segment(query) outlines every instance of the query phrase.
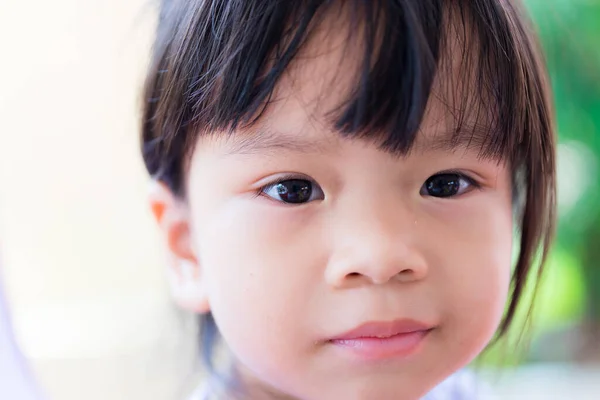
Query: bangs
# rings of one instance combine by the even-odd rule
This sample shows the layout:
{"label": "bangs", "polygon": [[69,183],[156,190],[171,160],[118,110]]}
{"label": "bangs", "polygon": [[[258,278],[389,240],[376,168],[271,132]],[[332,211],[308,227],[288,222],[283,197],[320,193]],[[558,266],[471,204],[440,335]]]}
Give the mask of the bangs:
{"label": "bangs", "polygon": [[331,128],[345,136],[378,140],[383,150],[398,154],[406,154],[411,150],[429,105],[434,102],[443,105],[451,121],[446,128],[445,144],[477,146],[481,156],[507,160],[514,164],[524,157],[523,152],[536,137],[539,110],[544,109],[540,74],[535,73],[534,53],[527,33],[517,21],[517,11],[507,2],[458,1],[450,3],[441,1],[319,1],[309,0],[284,2],[272,0],[252,1],[175,1],[164,3],[159,24],[156,54],[146,90],[147,103],[143,129],[143,152],[149,172],[158,179],[168,178],[172,187],[181,187],[182,164],[201,132],[230,132],[256,123],[270,106],[278,82],[319,30],[344,16],[347,33],[345,47],[359,47],[359,60],[353,60],[350,68],[344,61],[339,66],[357,70],[347,97],[330,112]]}

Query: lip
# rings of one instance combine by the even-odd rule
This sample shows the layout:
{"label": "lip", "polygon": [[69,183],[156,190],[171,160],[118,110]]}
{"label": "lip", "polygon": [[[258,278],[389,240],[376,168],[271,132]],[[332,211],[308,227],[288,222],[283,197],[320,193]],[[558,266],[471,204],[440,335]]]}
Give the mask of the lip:
{"label": "lip", "polygon": [[421,347],[426,336],[433,330],[433,326],[415,320],[403,319],[389,322],[368,322],[329,340],[329,342],[344,352],[360,360],[371,360],[400,359],[405,358],[417,352]]}

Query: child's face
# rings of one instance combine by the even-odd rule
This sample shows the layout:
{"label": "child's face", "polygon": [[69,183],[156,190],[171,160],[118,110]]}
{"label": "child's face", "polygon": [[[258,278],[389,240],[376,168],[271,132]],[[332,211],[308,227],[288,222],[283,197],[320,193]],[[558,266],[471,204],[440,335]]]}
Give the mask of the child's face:
{"label": "child's face", "polygon": [[[395,157],[378,149],[375,142],[345,139],[330,129],[326,113],[348,94],[344,92],[353,77],[343,75],[335,50],[318,57],[307,57],[281,81],[274,102],[252,131],[239,131],[233,136],[217,135],[200,139],[190,162],[186,183],[188,198],[185,206],[166,205],[178,210],[183,225],[164,224],[174,256],[192,261],[198,273],[185,278],[195,280],[185,296],[188,306],[200,311],[212,310],[220,331],[243,376],[257,393],[281,393],[301,399],[365,399],[416,398],[474,358],[490,340],[501,318],[509,285],[512,233],[511,178],[506,164],[479,159],[477,148],[460,147],[452,151],[439,144],[451,125],[446,106],[433,100],[414,148],[407,157]],[[404,331],[403,320],[419,321],[421,332],[382,339],[333,340],[364,336],[389,336],[397,332],[386,323],[402,321],[394,327]],[[373,332],[354,335],[348,332],[369,322],[382,322]]]}

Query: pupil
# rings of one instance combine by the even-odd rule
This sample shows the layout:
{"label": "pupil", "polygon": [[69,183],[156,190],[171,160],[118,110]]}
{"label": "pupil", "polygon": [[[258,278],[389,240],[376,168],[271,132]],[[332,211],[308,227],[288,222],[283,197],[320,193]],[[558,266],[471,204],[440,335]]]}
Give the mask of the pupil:
{"label": "pupil", "polygon": [[312,192],[312,186],[311,182],[304,180],[288,180],[277,184],[276,189],[282,201],[289,203],[301,203],[305,202],[309,200]]}
{"label": "pupil", "polygon": [[460,187],[460,177],[455,174],[445,174],[441,175],[438,175],[428,179],[426,186],[428,194],[435,197],[448,197],[453,196],[457,194]]}

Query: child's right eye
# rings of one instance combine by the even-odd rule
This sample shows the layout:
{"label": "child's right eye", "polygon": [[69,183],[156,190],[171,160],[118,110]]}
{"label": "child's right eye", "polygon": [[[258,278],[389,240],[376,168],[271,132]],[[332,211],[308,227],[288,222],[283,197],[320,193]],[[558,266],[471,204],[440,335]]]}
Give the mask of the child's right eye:
{"label": "child's right eye", "polygon": [[260,194],[265,195],[279,202],[290,204],[301,204],[324,199],[324,193],[317,183],[304,179],[283,179],[270,184],[262,188]]}

